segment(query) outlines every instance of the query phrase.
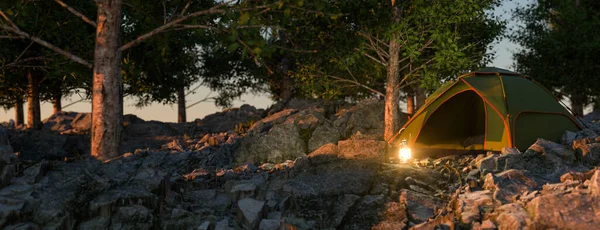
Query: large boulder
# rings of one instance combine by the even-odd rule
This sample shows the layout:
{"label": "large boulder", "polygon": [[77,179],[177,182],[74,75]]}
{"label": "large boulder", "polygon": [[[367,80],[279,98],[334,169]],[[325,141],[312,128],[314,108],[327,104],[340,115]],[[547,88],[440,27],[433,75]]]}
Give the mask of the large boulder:
{"label": "large boulder", "polygon": [[338,142],[338,147],[339,153],[338,157],[347,159],[364,160],[371,160],[380,161],[385,152],[386,148],[386,143],[382,141],[370,140],[345,140]]}
{"label": "large boulder", "polygon": [[73,128],[71,125],[73,119],[79,114],[75,112],[70,112],[60,111],[55,114],[53,114],[49,117],[42,121],[43,125],[43,129],[62,132],[63,131],[69,130]]}
{"label": "large boulder", "polygon": [[344,218],[350,209],[360,198],[360,196],[352,194],[342,194],[344,195],[328,196],[316,196],[308,198],[303,198],[296,201],[299,211],[299,217],[308,219],[317,220],[315,228],[319,229],[332,228],[338,228],[344,219]]}
{"label": "large boulder", "polygon": [[89,154],[90,149],[89,144],[90,144],[89,137],[84,135],[72,135],[74,136],[61,135],[55,132],[49,131],[39,131],[35,132],[32,132],[27,135],[18,135],[12,142],[15,152],[19,152],[19,159],[22,161],[32,163],[38,162],[44,159],[53,160],[62,160],[74,157],[78,158]]}
{"label": "large boulder", "polygon": [[348,137],[358,132],[369,135],[370,134],[381,136],[383,135],[384,121],[384,109],[385,105],[383,101],[375,98],[371,99],[364,100],[357,104],[354,111],[348,119],[344,136]]}
{"label": "large boulder", "polygon": [[459,195],[454,207],[461,223],[466,224],[472,224],[473,222],[477,222],[481,220],[484,213],[481,212],[484,210],[492,210],[495,205],[494,200],[492,196],[492,192],[488,190],[484,190],[478,191],[464,193]]}
{"label": "large boulder", "polygon": [[350,210],[346,214],[344,218],[346,220],[338,229],[368,229],[380,222],[383,218],[380,217],[382,212],[385,212],[386,201],[388,201],[384,195],[380,194],[381,195],[367,195],[358,200]]}
{"label": "large boulder", "polygon": [[308,152],[312,152],[316,150],[322,146],[326,144],[332,143],[336,143],[341,137],[340,131],[330,123],[328,122],[317,126],[308,141]]}
{"label": "large boulder", "polygon": [[511,229],[520,230],[527,229],[528,223],[529,225],[531,221],[527,212],[523,206],[517,203],[510,203],[512,204],[507,204],[499,207],[494,211],[498,213],[496,220],[499,225],[498,228],[500,230],[513,230]]}
{"label": "large boulder", "polygon": [[18,171],[18,160],[16,155],[14,154],[13,149],[10,145],[9,137],[8,132],[3,126],[0,126],[0,189],[10,184],[13,178],[17,175]]}
{"label": "large boulder", "polygon": [[233,108],[224,110],[207,116],[200,120],[196,120],[196,124],[199,130],[205,133],[217,133],[226,132],[232,130],[237,127],[244,126],[250,126],[254,122],[260,120],[264,110],[256,108],[247,104],[243,104],[240,108]]}
{"label": "large boulder", "polygon": [[525,192],[530,192],[537,188],[538,184],[534,180],[530,178],[527,172],[519,170],[512,169],[495,175],[491,173],[486,176],[484,182],[483,188],[494,192],[493,196],[495,200],[496,200],[504,204],[509,203],[516,202],[519,196]]}
{"label": "large boulder", "polygon": [[152,211],[143,206],[139,205],[131,205],[118,208],[115,214],[111,219],[111,225],[109,229],[118,229],[129,230],[127,229],[135,230],[139,229],[142,230],[147,229],[151,229],[153,225],[154,217]]}
{"label": "large boulder", "polygon": [[344,194],[352,194],[361,195],[367,193],[376,174],[376,164],[370,163],[363,163],[347,160],[338,160],[330,163],[313,165],[299,172],[294,178],[287,180],[281,181],[281,183],[271,183],[271,190],[286,190],[299,197],[322,196],[332,196]]}
{"label": "large boulder", "polygon": [[75,129],[79,130],[80,131],[89,131],[91,128],[91,113],[80,113],[76,116],[75,116],[71,123],[71,126]]}
{"label": "large boulder", "polygon": [[432,217],[436,214],[438,209],[442,209],[445,207],[445,203],[443,201],[431,196],[409,190],[403,189],[400,195],[400,203],[405,204],[408,220],[416,224],[425,222],[428,218]]}
{"label": "large boulder", "polygon": [[272,163],[278,163],[283,162],[286,160],[293,160],[299,157],[306,156],[306,145],[294,124],[280,124],[275,126],[267,133],[251,133],[242,140],[240,146],[236,152],[236,162],[241,163],[250,162],[248,163],[260,164],[269,162]]}
{"label": "large boulder", "polygon": [[528,229],[596,229],[600,224],[600,206],[593,195],[584,193],[574,192],[565,194],[561,193],[553,193],[537,197],[527,204],[527,210],[529,215],[533,221]]}

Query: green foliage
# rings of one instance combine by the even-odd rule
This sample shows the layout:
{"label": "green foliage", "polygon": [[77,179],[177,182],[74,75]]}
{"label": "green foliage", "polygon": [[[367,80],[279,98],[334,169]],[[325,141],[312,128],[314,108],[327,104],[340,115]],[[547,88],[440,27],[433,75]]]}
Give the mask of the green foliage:
{"label": "green foliage", "polygon": [[591,0],[580,0],[580,5],[576,6],[574,1],[546,0],[539,0],[537,4],[528,5],[516,11],[515,16],[523,21],[523,25],[509,36],[512,40],[524,48],[513,55],[517,71],[529,75],[547,87],[553,89],[559,97],[564,93],[569,94],[575,92],[585,95],[587,100],[600,96],[600,82],[597,74],[600,68],[597,64],[597,58],[600,54],[600,35],[597,31],[600,26],[600,2]]}
{"label": "green foliage", "polygon": [[[0,79],[2,86],[0,90],[0,104],[6,108],[11,107],[17,100],[22,100],[26,93],[27,84],[26,73],[31,71],[42,73],[44,77],[40,84],[40,96],[42,100],[49,100],[56,94],[68,95],[76,90],[82,88],[87,91],[91,85],[90,72],[88,68],[72,62],[68,59],[27,39],[13,38],[0,39],[0,50],[2,54],[0,58]],[[53,1],[27,1],[23,0],[13,1],[1,0],[0,7],[15,24],[22,30],[43,40],[51,41],[54,45],[88,60],[93,59],[93,49],[95,29],[70,13]],[[72,6],[93,19],[96,14],[96,5],[90,1],[75,1]],[[1,30],[0,35],[14,35]],[[2,19],[2,24],[9,25],[6,21]]]}

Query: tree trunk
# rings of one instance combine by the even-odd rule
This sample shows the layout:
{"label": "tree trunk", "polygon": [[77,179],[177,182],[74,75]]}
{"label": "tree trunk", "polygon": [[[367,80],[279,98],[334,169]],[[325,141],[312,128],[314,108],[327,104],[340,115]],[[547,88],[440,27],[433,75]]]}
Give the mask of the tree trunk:
{"label": "tree trunk", "polygon": [[97,21],[96,41],[94,57],[93,82],[92,107],[91,153],[91,155],[100,160],[105,160],[113,158],[120,154],[122,119],[122,106],[121,89],[122,85],[121,66],[121,53],[118,49],[120,44],[121,20],[122,15],[121,12],[122,0],[96,0],[98,6]]}
{"label": "tree trunk", "polygon": [[289,58],[285,57],[282,60],[281,66],[280,73],[282,77],[281,96],[280,96],[282,101],[287,103],[287,102],[291,100],[293,93],[293,83],[291,78],[288,72],[289,72],[290,64]]}
{"label": "tree trunk", "polygon": [[405,91],[407,99],[407,114],[410,115],[414,114],[415,106],[415,99],[414,101],[415,94],[412,88],[410,87],[406,87]]}
{"label": "tree trunk", "polygon": [[59,92],[58,94],[55,94],[52,100],[53,108],[53,114],[57,114],[58,112],[62,111],[62,106],[61,99],[62,101],[62,96]]}
{"label": "tree trunk", "polygon": [[181,86],[178,90],[178,123],[186,123],[186,111],[185,92],[185,87]]}
{"label": "tree trunk", "polygon": [[384,140],[389,141],[395,134],[398,129],[399,124],[400,112],[398,103],[399,101],[399,92],[398,87],[396,87],[399,82],[399,65],[400,45],[394,36],[391,40],[389,44],[389,51],[390,57],[388,62],[387,71],[387,78],[386,87],[385,102],[384,125]]}
{"label": "tree trunk", "polygon": [[23,104],[24,103],[19,100],[19,101],[15,103],[15,127],[17,127],[23,124],[24,120],[24,115]]}
{"label": "tree trunk", "polygon": [[578,117],[584,116],[583,115],[584,112],[583,112],[585,105],[585,96],[580,93],[576,92],[572,92],[574,93],[571,93],[570,102],[571,100],[571,110],[573,114],[573,116]]}
{"label": "tree trunk", "polygon": [[425,91],[425,90],[419,87],[415,87],[414,89],[416,101],[415,111],[419,110],[425,103],[426,98]]}
{"label": "tree trunk", "polygon": [[[400,111],[398,101],[399,103],[399,87],[397,87],[399,83],[400,59],[401,44],[398,41],[398,35],[393,34],[389,43],[389,56],[387,68],[386,91],[385,97],[384,120],[384,141],[390,141],[395,134],[399,127]],[[400,17],[400,13],[398,7],[394,7],[394,20],[398,21]]]}
{"label": "tree trunk", "polygon": [[28,92],[27,96],[28,102],[28,122],[27,124],[28,128],[38,130],[42,127],[40,111],[39,88],[39,82],[40,76],[36,73],[32,73],[32,71],[27,71],[28,87]]}

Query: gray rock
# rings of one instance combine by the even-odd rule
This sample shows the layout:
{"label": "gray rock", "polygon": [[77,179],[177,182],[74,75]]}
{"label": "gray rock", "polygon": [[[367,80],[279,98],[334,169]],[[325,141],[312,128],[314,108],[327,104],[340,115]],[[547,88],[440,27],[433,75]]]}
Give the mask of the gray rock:
{"label": "gray rock", "polygon": [[244,199],[245,198],[253,198],[256,192],[257,186],[256,184],[247,182],[248,183],[240,183],[233,186],[230,191],[230,198],[231,196],[233,202]]}
{"label": "gray rock", "polygon": [[296,200],[299,211],[297,216],[309,220],[316,220],[316,229],[333,228],[338,228],[350,209],[360,197],[353,194],[343,194],[345,195],[331,196],[321,196],[303,197]]}
{"label": "gray rock", "polygon": [[312,152],[327,144],[332,143],[336,143],[341,137],[339,130],[330,123],[325,123],[316,127],[311,136],[308,142],[308,152]]}
{"label": "gray rock", "polygon": [[378,195],[367,195],[358,200],[350,210],[345,214],[343,223],[337,229],[368,229],[375,225],[381,221],[381,213],[385,211],[386,197],[382,194]]}
{"label": "gray rock", "polygon": [[270,183],[270,190],[278,190],[288,188],[288,190],[296,196],[302,197],[309,196],[335,196],[345,194],[366,194],[370,187],[376,171],[376,165],[371,163],[362,163],[346,160],[341,160],[327,164],[322,164],[313,166],[301,172],[292,179],[283,181],[282,183]]}
{"label": "gray rock", "polygon": [[482,173],[487,172],[494,172],[496,169],[496,158],[499,157],[495,154],[491,154],[491,155],[476,161],[476,166]]}
{"label": "gray rock", "polygon": [[381,214],[381,219],[379,223],[372,227],[372,229],[377,230],[405,229],[407,225],[407,221],[406,206],[397,202],[389,202],[384,205],[384,211],[382,215]]}
{"label": "gray rock", "polygon": [[71,123],[71,127],[80,131],[89,131],[91,128],[91,113],[78,113],[74,118]]}
{"label": "gray rock", "polygon": [[17,175],[19,166],[17,156],[13,152],[11,145],[0,145],[0,188],[6,187],[8,185],[12,182],[13,178]]}
{"label": "gray rock", "polygon": [[338,157],[341,158],[359,160],[371,160],[380,161],[382,157],[385,152],[386,145],[384,141],[366,140],[347,140],[343,141],[338,141],[338,148],[339,152]]}
{"label": "gray rock", "polygon": [[19,152],[19,160],[31,163],[36,163],[44,159],[53,160],[63,160],[66,158],[78,158],[89,153],[89,137],[83,135],[71,136],[63,135],[50,131],[36,131],[27,135],[19,136],[13,141],[13,147],[15,152]]}
{"label": "gray rock", "polygon": [[[112,212],[120,206],[131,205],[143,205],[153,210],[158,204],[158,198],[153,194],[144,188],[142,187],[134,187],[124,186],[106,192],[100,195],[89,202],[89,208],[90,213],[94,216],[110,216]],[[126,209],[122,211],[129,211],[129,209]]]}
{"label": "gray rock", "polygon": [[306,156],[306,144],[302,139],[296,126],[292,124],[279,124],[281,125],[276,125],[266,134],[250,134],[243,139],[240,146],[236,152],[236,162],[241,163],[251,162],[249,163],[260,164],[269,162],[272,163],[278,163],[287,160],[293,160],[299,157]]}
{"label": "gray rock", "polygon": [[327,163],[332,161],[338,158],[338,156],[339,152],[337,144],[330,143],[320,147],[320,148],[310,153],[308,159],[309,159],[311,164],[316,165],[323,163]]}
{"label": "gray rock", "polygon": [[210,228],[210,221],[205,221],[196,229],[199,230],[209,230]]}
{"label": "gray rock", "polygon": [[271,212],[267,215],[267,219],[274,220],[280,220],[282,217],[282,213],[280,212]]}
{"label": "gray rock", "polygon": [[573,151],[562,145],[549,141],[543,139],[539,139],[531,146],[530,146],[528,150],[532,150],[543,154],[548,157],[552,157],[551,161],[552,160],[558,163],[565,163],[570,164],[575,163],[576,157]]}
{"label": "gray rock", "polygon": [[111,219],[110,229],[129,229],[133,230],[142,229],[150,229],[153,225],[154,217],[151,211],[145,207],[140,205],[132,205],[118,208],[115,214]]}
{"label": "gray rock", "polygon": [[61,111],[59,113],[53,114],[49,117],[42,121],[43,125],[43,129],[47,130],[58,131],[60,132],[72,129],[72,128],[71,124],[74,118],[79,114],[75,112],[71,112]]}
{"label": "gray rock", "polygon": [[496,230],[497,228],[495,224],[490,220],[489,219],[484,221],[481,224],[481,229],[484,230]]}
{"label": "gray rock", "polygon": [[7,230],[35,230],[42,229],[37,224],[30,222],[26,222],[24,223],[20,223],[7,226],[6,226],[2,229]]}
{"label": "gray rock", "polygon": [[200,120],[196,120],[196,124],[199,130],[205,133],[218,133],[232,131],[235,127],[240,125],[245,126],[249,126],[255,121],[261,120],[261,116],[264,111],[261,109],[256,109],[255,107],[245,104],[238,108],[234,108],[226,109],[221,112],[209,115]]}
{"label": "gray rock", "polygon": [[145,168],[139,169],[137,174],[131,178],[131,182],[137,184],[144,186],[149,190],[147,191],[157,191],[160,187],[161,183],[166,175],[167,174],[163,172],[152,168],[148,168],[144,167]]}
{"label": "gray rock", "polygon": [[349,118],[347,124],[346,131],[346,135],[350,136],[354,134],[359,131],[364,134],[375,134],[381,136],[383,133],[384,106],[384,101],[373,99],[362,100],[358,105],[357,103],[355,110]]}
{"label": "gray rock", "polygon": [[529,178],[529,175],[525,171],[511,169],[495,175],[490,173],[485,177],[483,188],[494,192],[493,196],[495,200],[499,201],[503,204],[509,203],[516,202],[519,195],[523,194],[525,192],[530,192],[536,189],[538,185],[533,179]]}
{"label": "gray rock", "polygon": [[264,219],[260,222],[258,230],[276,230],[280,229],[280,220],[268,219]]}
{"label": "gray rock", "polygon": [[531,221],[527,212],[520,204],[514,203],[502,205],[495,210],[499,213],[496,219],[498,224],[498,230],[522,230],[526,229],[530,221]]}
{"label": "gray rock", "polygon": [[406,210],[409,220],[417,224],[424,222],[429,218],[434,216],[437,210],[442,208],[445,206],[444,202],[434,197],[423,194],[409,190],[401,189],[400,202],[406,205]]}
{"label": "gray rock", "polygon": [[9,146],[10,144],[9,134],[7,129],[3,126],[0,125],[0,146]]}
{"label": "gray rock", "polygon": [[238,217],[241,222],[248,228],[253,229],[257,227],[262,216],[265,203],[264,201],[260,201],[249,198],[245,198],[237,202],[238,208]]}
{"label": "gray rock", "polygon": [[532,224],[528,225],[528,229],[593,229],[600,225],[600,219],[596,210],[600,210],[600,206],[590,194],[574,192],[565,194],[559,193],[549,194],[536,197],[532,201],[527,204],[527,211],[532,220]]}
{"label": "gray rock", "polygon": [[228,219],[224,219],[216,223],[215,228],[215,230],[229,230],[234,228],[229,227],[229,223]]}
{"label": "gray rock", "polygon": [[110,217],[104,216],[100,216],[102,217],[97,217],[93,219],[84,222],[79,225],[78,229],[83,230],[101,230],[108,229],[110,225]]}
{"label": "gray rock", "polygon": [[256,132],[254,133],[266,132],[268,131],[275,125],[283,123],[288,117],[289,116],[298,112],[297,110],[293,109],[286,109],[273,114],[271,114],[267,117],[253,124],[251,128],[250,127],[249,132]]}
{"label": "gray rock", "polygon": [[465,224],[470,224],[477,221],[480,221],[482,216],[481,210],[492,210],[495,205],[494,200],[492,196],[492,192],[488,190],[481,190],[483,191],[478,191],[461,194],[458,197],[456,206],[455,211],[461,222]]}

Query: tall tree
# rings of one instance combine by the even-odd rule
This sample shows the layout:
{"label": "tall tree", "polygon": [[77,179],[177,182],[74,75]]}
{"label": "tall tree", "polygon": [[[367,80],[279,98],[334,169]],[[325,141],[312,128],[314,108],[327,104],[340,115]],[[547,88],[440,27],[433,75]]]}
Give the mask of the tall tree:
{"label": "tall tree", "polygon": [[[416,0],[391,2],[369,1],[337,3],[329,6],[337,6],[337,14],[330,16],[331,24],[321,27],[318,38],[334,37],[336,42],[328,44],[310,57],[314,60],[322,59],[325,64],[317,66],[310,66],[309,62],[299,62],[301,66],[297,76],[302,83],[307,83],[307,89],[315,95],[328,95],[314,91],[327,92],[333,91],[338,95],[354,95],[344,89],[352,86],[356,96],[365,96],[378,95],[386,99],[384,139],[388,140],[398,131],[400,111],[398,102],[400,91],[409,87],[420,87],[430,90],[440,85],[442,81],[457,76],[463,72],[472,70],[485,63],[489,56],[486,52],[490,44],[502,31],[503,23],[485,13],[498,3],[492,0],[458,1],[453,2]],[[331,88],[321,88],[322,85],[334,86]],[[412,92],[407,98],[414,99]]]}
{"label": "tall tree", "polygon": [[566,96],[570,98],[573,115],[582,117],[584,106],[600,95],[600,84],[597,80],[597,73],[600,67],[595,64],[600,53],[600,34],[596,32],[600,25],[600,2],[591,0],[538,0],[537,2],[518,9],[514,13],[524,24],[509,36],[515,42],[524,48],[514,54],[516,70],[532,77],[547,87],[552,89],[558,97]]}
{"label": "tall tree", "polygon": [[122,16],[121,11],[122,4],[121,0],[100,0],[96,1],[98,12],[94,20],[70,6],[59,0],[53,0],[77,17],[96,28],[96,35],[93,64],[79,56],[28,32],[23,30],[12,22],[0,8],[3,19],[0,23],[0,29],[9,33],[8,37],[13,36],[23,39],[27,39],[66,57],[72,61],[93,69],[92,112],[92,155],[101,160],[113,158],[119,154],[120,140],[121,118],[123,110],[122,99],[121,52],[136,46],[148,39],[158,34],[181,29],[220,29],[193,21],[200,16],[216,14],[225,15],[226,12],[229,18],[240,17],[247,17],[248,13],[259,14],[279,9],[283,1],[267,2],[249,7],[245,2],[235,4],[228,2],[221,3],[208,8],[195,11],[188,11],[190,4],[200,4],[205,1],[188,1],[176,9],[182,9],[174,17],[166,18],[164,24],[148,31],[127,43],[121,44],[120,37],[121,29],[130,29],[129,25],[121,25]]}

